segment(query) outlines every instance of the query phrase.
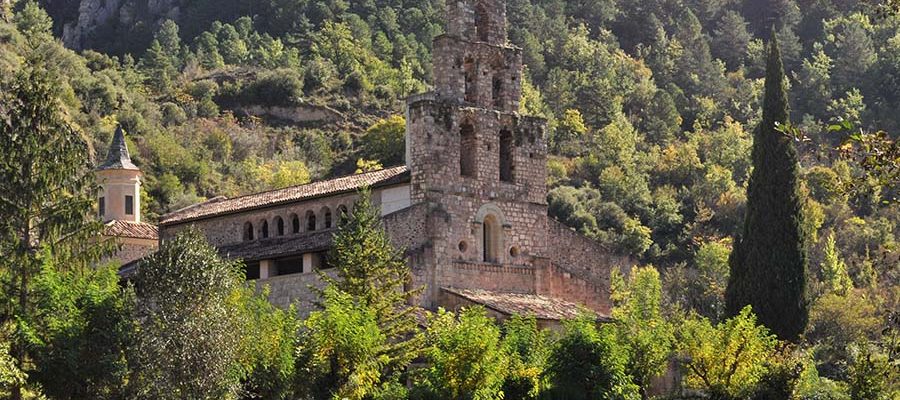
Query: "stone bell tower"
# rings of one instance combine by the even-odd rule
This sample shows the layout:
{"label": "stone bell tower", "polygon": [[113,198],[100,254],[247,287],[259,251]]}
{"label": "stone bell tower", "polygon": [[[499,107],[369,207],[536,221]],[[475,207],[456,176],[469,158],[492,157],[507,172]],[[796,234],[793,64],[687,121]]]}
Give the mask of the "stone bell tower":
{"label": "stone bell tower", "polygon": [[[411,172],[411,195],[413,204],[426,203],[429,209],[428,232],[434,255],[426,258],[429,265],[413,271],[429,291],[439,291],[443,287],[485,286],[483,282],[467,281],[454,272],[467,263],[487,268],[510,266],[527,267],[545,253],[547,209],[546,200],[546,147],[544,139],[545,120],[518,115],[523,67],[521,49],[509,44],[507,38],[506,5],[504,0],[448,0],[446,33],[435,38],[433,48],[434,90],[408,99],[407,162]],[[520,292],[520,288],[504,288],[502,282],[496,282],[498,289]],[[436,298],[439,293],[432,292],[430,298]]]}
{"label": "stone bell tower", "polygon": [[120,125],[116,130],[109,149],[105,162],[97,168],[96,174],[98,182],[102,188],[102,193],[99,202],[99,213],[103,222],[116,221],[121,221],[141,223],[140,191],[142,174],[139,168],[132,163],[125,139],[125,134]]}

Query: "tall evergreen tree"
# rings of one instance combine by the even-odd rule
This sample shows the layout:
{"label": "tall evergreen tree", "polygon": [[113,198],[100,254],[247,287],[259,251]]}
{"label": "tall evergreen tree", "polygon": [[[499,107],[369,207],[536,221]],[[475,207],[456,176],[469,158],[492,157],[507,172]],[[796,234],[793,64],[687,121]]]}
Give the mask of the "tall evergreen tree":
{"label": "tall evergreen tree", "polygon": [[[61,82],[41,67],[47,61],[40,59],[30,59],[11,82],[0,82],[0,289],[0,321],[17,321],[20,332],[27,332],[29,321],[35,314],[35,304],[38,294],[34,292],[34,280],[50,256],[59,268],[73,269],[93,265],[109,248],[98,239],[103,225],[94,220],[92,209],[97,188],[91,163],[89,141],[70,121],[60,99],[63,93]],[[23,337],[17,337],[12,344],[12,353],[19,368],[28,370],[31,355]],[[14,385],[11,398],[22,398],[22,388]]]}
{"label": "tall evergreen tree", "polygon": [[773,32],[768,57],[762,120],[755,133],[752,155],[754,169],[749,182],[747,211],[742,235],[736,242],[729,261],[731,270],[726,296],[728,315],[737,315],[745,305],[751,305],[760,322],[767,326],[781,339],[794,340],[803,332],[808,320],[807,279],[807,258],[805,236],[802,227],[802,201],[799,189],[799,171],[798,156],[789,136],[778,130],[788,122],[789,112],[784,70],[777,41]]}
{"label": "tall evergreen tree", "polygon": [[418,346],[421,341],[417,334],[417,322],[414,315],[413,297],[420,293],[419,289],[409,290],[412,274],[401,252],[394,247],[382,225],[379,210],[372,204],[369,192],[365,190],[361,193],[350,214],[339,216],[341,223],[329,256],[329,262],[338,269],[337,280],[322,274],[324,280],[342,292],[349,294],[358,304],[374,309],[378,326],[392,344],[384,351],[388,358],[383,373],[387,376],[404,371],[406,367],[418,354]]}

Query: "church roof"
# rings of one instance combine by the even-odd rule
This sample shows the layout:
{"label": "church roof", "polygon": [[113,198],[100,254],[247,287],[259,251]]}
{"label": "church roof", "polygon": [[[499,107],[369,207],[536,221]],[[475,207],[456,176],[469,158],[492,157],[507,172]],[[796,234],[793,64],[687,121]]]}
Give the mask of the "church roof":
{"label": "church roof", "polygon": [[220,197],[179,210],[163,216],[160,221],[160,225],[169,225],[187,222],[222,215],[247,211],[321,197],[355,191],[365,187],[372,187],[403,183],[409,181],[409,171],[406,165],[367,173],[348,176],[297,186],[249,195],[230,199]]}
{"label": "church roof", "polygon": [[154,240],[158,240],[158,230],[157,226],[149,224],[118,220],[114,220],[107,223],[104,232],[104,236],[130,238]]}
{"label": "church roof", "polygon": [[125,139],[125,133],[121,126],[118,126],[115,132],[109,148],[106,160],[98,168],[98,170],[139,170],[139,168],[132,163]]}
{"label": "church roof", "polygon": [[[562,299],[533,294],[529,294],[498,292],[478,289],[461,289],[444,287],[444,291],[460,297],[471,302],[482,305],[488,308],[506,315],[532,316],[538,319],[556,321],[574,319],[586,313],[595,313],[577,304]],[[610,321],[609,316],[596,315],[598,321]]]}

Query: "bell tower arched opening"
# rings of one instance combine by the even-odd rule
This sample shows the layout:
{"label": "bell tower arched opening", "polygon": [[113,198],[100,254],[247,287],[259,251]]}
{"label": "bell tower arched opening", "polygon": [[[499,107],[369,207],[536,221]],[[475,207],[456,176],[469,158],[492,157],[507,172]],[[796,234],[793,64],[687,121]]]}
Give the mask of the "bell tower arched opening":
{"label": "bell tower arched opening", "polygon": [[474,125],[466,121],[460,128],[460,144],[459,149],[460,155],[459,159],[460,175],[467,177],[476,177],[477,163],[477,142]]}
{"label": "bell tower arched opening", "polygon": [[475,11],[475,20],[476,36],[477,40],[484,42],[488,42],[490,37],[490,17],[487,8],[483,3],[479,2],[476,6]]}

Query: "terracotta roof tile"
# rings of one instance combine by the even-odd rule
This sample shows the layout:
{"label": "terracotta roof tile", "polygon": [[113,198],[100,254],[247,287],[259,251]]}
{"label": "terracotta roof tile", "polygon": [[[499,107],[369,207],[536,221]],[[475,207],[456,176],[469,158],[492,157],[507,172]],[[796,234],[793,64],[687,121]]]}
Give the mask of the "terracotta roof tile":
{"label": "terracotta roof tile", "polygon": [[122,237],[153,240],[158,240],[158,230],[157,226],[149,224],[126,221],[115,220],[107,223],[104,232],[104,236],[117,237]]}
{"label": "terracotta roof tile", "polygon": [[160,224],[165,225],[177,224],[224,214],[228,214],[319,197],[357,190],[367,186],[371,187],[405,182],[409,179],[408,169],[405,165],[373,172],[349,176],[250,195],[229,199],[220,197],[164,215],[161,219]]}
{"label": "terracotta roof tile", "polygon": [[[496,311],[508,315],[515,315],[532,316],[538,319],[547,320],[563,320],[576,318],[587,312],[592,312],[577,304],[562,299],[533,294],[528,294],[496,292],[478,289],[441,288],[445,291]],[[597,315],[597,320],[602,321],[609,321],[608,316]]]}

